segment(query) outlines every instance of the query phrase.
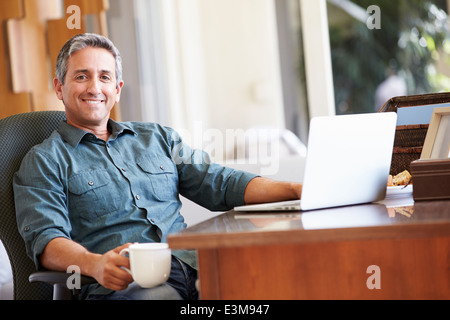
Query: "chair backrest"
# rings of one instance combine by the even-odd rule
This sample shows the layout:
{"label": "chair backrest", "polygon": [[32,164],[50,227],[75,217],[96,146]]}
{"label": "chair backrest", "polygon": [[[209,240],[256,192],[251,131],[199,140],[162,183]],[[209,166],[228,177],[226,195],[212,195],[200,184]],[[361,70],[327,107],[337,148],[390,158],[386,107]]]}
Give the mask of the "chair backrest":
{"label": "chair backrest", "polygon": [[35,266],[31,259],[27,256],[24,242],[18,231],[15,213],[15,208],[12,184],[13,175],[19,168],[23,158],[28,151],[35,145],[40,143],[48,137],[54,130],[58,128],[60,123],[65,117],[65,112],[61,111],[39,111],[14,115],[0,120],[0,235],[0,239],[3,243],[9,256],[13,274],[14,290],[14,298],[22,300],[47,299],[52,299],[52,287],[43,283],[29,283],[28,277],[31,273],[36,271]]}

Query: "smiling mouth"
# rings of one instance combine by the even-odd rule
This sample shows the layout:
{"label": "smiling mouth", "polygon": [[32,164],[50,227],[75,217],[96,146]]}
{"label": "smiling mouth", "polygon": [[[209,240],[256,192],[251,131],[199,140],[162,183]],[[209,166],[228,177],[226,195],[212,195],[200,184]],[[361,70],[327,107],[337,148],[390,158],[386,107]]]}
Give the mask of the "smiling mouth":
{"label": "smiling mouth", "polygon": [[102,103],[105,101],[103,100],[96,100],[86,99],[82,99],[83,102],[90,104],[97,104]]}

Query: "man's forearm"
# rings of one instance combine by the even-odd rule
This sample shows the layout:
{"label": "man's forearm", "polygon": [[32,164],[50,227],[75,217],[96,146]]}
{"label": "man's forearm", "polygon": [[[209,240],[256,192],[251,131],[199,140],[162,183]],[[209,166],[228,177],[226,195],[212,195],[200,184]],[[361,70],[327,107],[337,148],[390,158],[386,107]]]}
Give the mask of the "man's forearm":
{"label": "man's forearm", "polygon": [[282,182],[276,181],[262,177],[258,177],[251,180],[248,184],[245,191],[244,200],[246,204],[250,204],[281,201],[300,199],[302,186],[300,183]]}
{"label": "man's forearm", "polygon": [[66,271],[68,266],[75,265],[79,267],[81,274],[87,275],[93,277],[103,286],[112,290],[124,290],[133,280],[132,276],[121,267],[130,267],[128,258],[119,254],[121,250],[129,246],[130,242],[115,248],[101,255],[89,251],[81,245],[71,240],[64,238],[55,238],[48,243],[40,259],[41,264],[46,268],[50,270],[61,271]]}
{"label": "man's forearm", "polygon": [[68,266],[73,265],[77,265],[80,269],[82,274],[92,276],[94,272],[93,270],[93,266],[96,260],[100,255],[89,252],[88,250],[79,244],[71,240],[64,238],[53,238],[47,245],[40,259],[42,266],[49,270],[62,271],[66,271]]}

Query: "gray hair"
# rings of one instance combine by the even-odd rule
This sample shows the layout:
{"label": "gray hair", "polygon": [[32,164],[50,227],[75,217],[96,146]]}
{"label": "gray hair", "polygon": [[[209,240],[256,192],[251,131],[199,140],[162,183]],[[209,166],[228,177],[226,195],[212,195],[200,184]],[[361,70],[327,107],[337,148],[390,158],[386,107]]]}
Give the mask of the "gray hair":
{"label": "gray hair", "polygon": [[102,48],[107,50],[113,55],[115,59],[116,69],[116,81],[117,79],[116,88],[122,80],[122,61],[119,50],[115,46],[112,41],[105,37],[97,34],[89,33],[85,33],[83,34],[79,34],[73,37],[67,41],[60,51],[57,59],[56,66],[56,76],[64,86],[64,82],[67,70],[67,62],[70,56],[78,51],[83,49],[87,47]]}

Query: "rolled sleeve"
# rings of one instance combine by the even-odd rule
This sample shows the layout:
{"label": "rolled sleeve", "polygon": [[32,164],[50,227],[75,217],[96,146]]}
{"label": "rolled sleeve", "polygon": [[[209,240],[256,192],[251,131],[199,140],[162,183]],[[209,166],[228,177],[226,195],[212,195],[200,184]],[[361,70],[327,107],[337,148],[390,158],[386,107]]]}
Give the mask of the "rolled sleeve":
{"label": "rolled sleeve", "polygon": [[249,182],[256,177],[258,177],[258,175],[242,171],[230,169],[233,173],[232,179],[230,179],[226,192],[226,202],[229,206],[231,208],[236,206],[240,206],[245,204],[244,200],[245,190]]}
{"label": "rolled sleeve", "polygon": [[40,269],[40,256],[44,250],[49,241],[58,237],[70,238],[70,234],[71,228],[66,208],[66,197],[54,173],[54,164],[43,155],[31,152],[24,159],[19,170],[14,176],[13,183],[16,212],[16,217],[19,231],[24,240],[28,256],[33,260],[37,268]]}

